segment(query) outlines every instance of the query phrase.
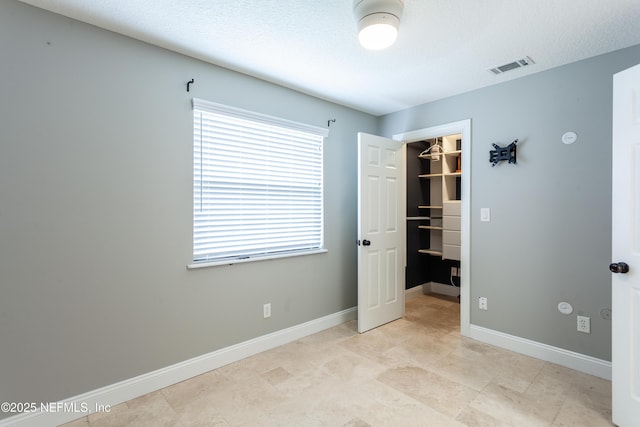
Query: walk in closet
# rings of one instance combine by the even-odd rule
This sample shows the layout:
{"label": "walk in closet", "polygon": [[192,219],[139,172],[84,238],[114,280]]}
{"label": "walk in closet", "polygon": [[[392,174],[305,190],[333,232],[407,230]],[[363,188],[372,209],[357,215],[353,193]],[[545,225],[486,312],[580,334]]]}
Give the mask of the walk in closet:
{"label": "walk in closet", "polygon": [[460,287],[459,273],[461,254],[461,236],[462,164],[462,134],[455,134],[407,143],[406,149],[407,231],[407,252],[406,289],[421,285],[428,286],[431,291],[443,290],[450,295],[459,295],[457,288],[443,288],[443,286]]}

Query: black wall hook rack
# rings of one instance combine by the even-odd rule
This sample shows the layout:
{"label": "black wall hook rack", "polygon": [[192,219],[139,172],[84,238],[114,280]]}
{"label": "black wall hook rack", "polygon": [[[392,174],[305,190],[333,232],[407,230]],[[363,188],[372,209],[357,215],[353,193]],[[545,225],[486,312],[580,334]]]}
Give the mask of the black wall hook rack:
{"label": "black wall hook rack", "polygon": [[509,164],[517,164],[517,157],[516,148],[519,140],[515,139],[512,143],[504,147],[500,147],[498,144],[493,143],[494,150],[490,150],[490,157],[489,161],[492,163],[492,167],[494,167],[501,161],[507,160]]}
{"label": "black wall hook rack", "polygon": [[186,85],[187,85],[187,92],[191,91],[190,90],[190,85],[193,84],[194,84],[194,80],[193,78],[189,81],[188,81]]}

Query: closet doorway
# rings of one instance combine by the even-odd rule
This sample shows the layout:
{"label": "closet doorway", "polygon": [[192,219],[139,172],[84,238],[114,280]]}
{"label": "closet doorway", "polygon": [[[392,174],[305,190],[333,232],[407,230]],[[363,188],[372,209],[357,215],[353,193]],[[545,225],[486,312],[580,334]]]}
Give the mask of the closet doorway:
{"label": "closet doorway", "polygon": [[[462,335],[468,335],[470,320],[470,192],[470,119],[395,135],[390,139],[362,133],[358,133],[358,331],[363,332],[401,317],[404,312],[405,279],[419,280],[419,276],[411,276],[416,269],[409,262],[427,265],[440,259],[456,267],[460,296],[460,330]],[[414,164],[441,162],[435,169],[407,177],[407,162]],[[422,197],[415,207],[408,208],[407,200],[417,194]],[[423,184],[418,190],[408,184],[410,179]]]}
{"label": "closet doorway", "polygon": [[468,336],[470,321],[470,264],[471,148],[471,121],[469,119],[394,135],[392,139],[404,142],[405,147],[406,231],[406,287],[422,286],[431,292],[460,296],[460,330],[462,335]]}

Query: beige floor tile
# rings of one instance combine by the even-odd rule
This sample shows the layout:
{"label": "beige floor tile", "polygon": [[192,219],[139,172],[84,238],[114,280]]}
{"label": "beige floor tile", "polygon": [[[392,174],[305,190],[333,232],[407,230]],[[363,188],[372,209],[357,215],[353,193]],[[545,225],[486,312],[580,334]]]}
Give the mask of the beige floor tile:
{"label": "beige floor tile", "polygon": [[573,384],[553,424],[555,426],[573,426],[577,425],[586,426],[611,426],[611,385],[610,381],[583,374],[566,377]]}
{"label": "beige floor tile", "polygon": [[467,406],[458,416],[456,420],[469,427],[511,427],[511,425],[492,416],[469,406]]}
{"label": "beige floor tile", "polygon": [[253,378],[245,378],[222,390],[217,390],[209,394],[208,398],[212,403],[222,418],[231,425],[236,425],[248,422],[253,419],[261,418],[267,410],[284,402],[287,397],[260,375],[256,374]]}
{"label": "beige floor tile", "polygon": [[550,389],[554,396],[545,397],[537,393],[528,394],[518,392],[510,388],[492,383],[485,388],[469,405],[471,407],[492,417],[500,420],[508,425],[521,426],[547,426],[551,425],[563,402],[564,399],[556,400],[555,389]]}
{"label": "beige floor tile", "polygon": [[406,301],[406,315],[401,319],[363,334],[357,334],[357,321],[352,321],[286,345],[267,351],[111,408],[110,413],[97,413],[68,424],[64,427],[153,426],[195,427],[200,426],[361,426],[468,426],[472,427],[531,426],[610,426],[611,385],[608,381],[462,337],[459,332],[459,305],[456,300],[419,295]]}
{"label": "beige floor tile", "polygon": [[168,403],[161,391],[157,391],[140,397],[127,402],[128,409],[125,411],[111,413],[104,417],[89,423],[93,427],[117,426],[146,427],[158,427],[169,426],[176,427],[181,426],[178,416]]}
{"label": "beige floor tile", "polygon": [[191,402],[210,395],[219,390],[225,390],[233,384],[232,380],[217,371],[212,371],[173,385],[165,388],[161,391],[167,401],[176,412],[181,412],[184,406],[188,406]]}
{"label": "beige floor tile", "polygon": [[355,353],[365,357],[369,357],[375,359],[375,356],[384,352],[394,347],[399,343],[398,339],[390,337],[389,335],[384,333],[380,328],[371,330],[363,334],[356,335],[341,342],[339,345]]}
{"label": "beige floor tile", "polygon": [[381,353],[372,355],[370,357],[389,367],[393,367],[416,366],[425,368],[431,366],[438,365],[440,361],[444,360],[452,351],[452,347],[448,343],[441,340],[442,336],[435,336],[425,335],[408,340]]}
{"label": "beige floor tile", "polygon": [[121,403],[121,404],[110,406],[108,411],[98,412],[91,414],[87,417],[90,424],[91,425],[95,424],[95,422],[103,418],[110,417],[115,417],[128,411],[128,407],[127,403]]}
{"label": "beige floor tile", "polygon": [[325,363],[322,368],[329,375],[344,383],[359,383],[373,379],[386,370],[385,366],[369,359],[352,353],[341,354]]}
{"label": "beige floor tile", "polygon": [[226,420],[224,416],[217,406],[215,397],[211,395],[200,395],[193,400],[181,402],[180,409],[176,410],[180,423],[184,426],[192,427],[201,426],[212,426],[221,427],[230,425]]}
{"label": "beige floor tile", "polygon": [[568,397],[578,402],[582,405],[582,406],[596,410],[604,414],[610,414],[612,394],[611,382],[597,377],[591,377],[588,384],[578,381],[574,383]]}
{"label": "beige floor tile", "polygon": [[495,378],[496,374],[481,364],[476,360],[471,359],[452,352],[433,364],[424,368],[447,379],[464,385],[479,392],[483,389]]}
{"label": "beige floor tile", "polygon": [[344,427],[368,427],[371,425],[357,417],[344,424]]}
{"label": "beige floor tile", "polygon": [[274,369],[261,375],[272,385],[276,385],[294,376],[285,369],[280,367]]}
{"label": "beige floor tile", "polygon": [[457,382],[452,381],[433,373],[417,367],[408,367],[404,368],[396,368],[390,369],[378,377],[378,380],[391,387],[453,418],[454,418],[477,396],[478,392]]}
{"label": "beige floor tile", "polygon": [[355,418],[373,426],[460,426],[455,420],[420,402],[406,394],[377,380],[373,380],[359,385],[353,385],[343,389],[324,404],[326,412],[337,411],[344,414],[352,414]]}
{"label": "beige floor tile", "polygon": [[613,426],[611,419],[611,411],[607,408],[597,408],[586,406],[579,400],[569,395],[565,401],[554,421],[552,425],[555,427],[572,427],[576,426],[587,427]]}
{"label": "beige floor tile", "polygon": [[349,338],[358,334],[357,329],[357,321],[351,321],[346,323],[309,336],[303,338],[299,341],[305,344],[319,344],[334,345],[345,339]]}
{"label": "beige floor tile", "polygon": [[59,427],[89,427],[89,424],[88,417],[82,417],[82,418],[63,424]]}
{"label": "beige floor tile", "polygon": [[339,383],[333,377],[330,381],[328,373],[320,369],[314,369],[302,374],[293,376],[273,386],[287,399],[314,394],[319,398],[323,398],[326,394],[331,393],[330,387],[339,386]]}

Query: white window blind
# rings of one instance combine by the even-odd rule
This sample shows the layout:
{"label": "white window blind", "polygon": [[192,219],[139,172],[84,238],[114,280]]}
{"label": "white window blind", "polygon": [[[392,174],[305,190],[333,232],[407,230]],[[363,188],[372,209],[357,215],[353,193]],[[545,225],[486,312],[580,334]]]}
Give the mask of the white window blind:
{"label": "white window blind", "polygon": [[194,236],[193,255],[195,263],[245,259],[318,250],[323,246],[323,139],[329,132],[325,129],[279,119],[194,98]]}

